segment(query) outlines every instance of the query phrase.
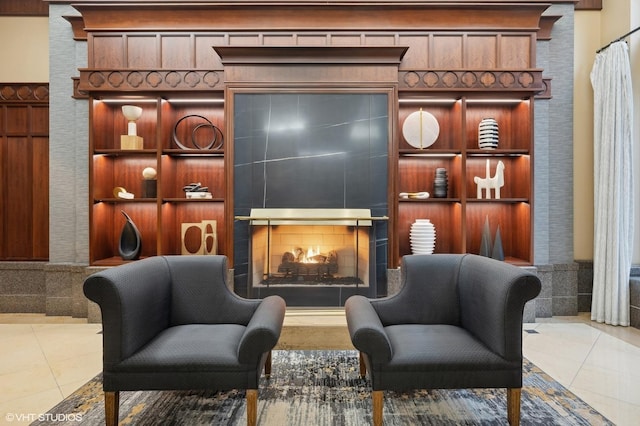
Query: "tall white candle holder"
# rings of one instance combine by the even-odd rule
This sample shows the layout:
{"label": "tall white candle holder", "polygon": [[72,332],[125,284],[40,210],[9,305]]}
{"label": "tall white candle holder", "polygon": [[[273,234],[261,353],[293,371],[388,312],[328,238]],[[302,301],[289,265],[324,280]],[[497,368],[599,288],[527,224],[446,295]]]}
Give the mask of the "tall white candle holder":
{"label": "tall white candle holder", "polygon": [[132,150],[143,149],[143,138],[137,135],[137,127],[136,122],[141,116],[143,111],[141,107],[130,105],[123,105],[122,110],[123,114],[128,121],[127,126],[127,135],[121,135],[121,149],[126,150]]}

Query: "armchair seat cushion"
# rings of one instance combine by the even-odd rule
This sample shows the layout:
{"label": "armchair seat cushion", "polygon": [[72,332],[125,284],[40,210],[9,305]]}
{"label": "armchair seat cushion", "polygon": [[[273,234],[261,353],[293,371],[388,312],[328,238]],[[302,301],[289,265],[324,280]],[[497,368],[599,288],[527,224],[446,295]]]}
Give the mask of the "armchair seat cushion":
{"label": "armchair seat cushion", "polygon": [[392,346],[393,356],[385,368],[389,371],[413,371],[417,372],[436,371],[445,373],[449,371],[465,371],[519,369],[522,364],[518,361],[510,362],[497,355],[464,329],[460,327],[442,324],[425,325],[419,324],[403,324],[384,327]]}
{"label": "armchair seat cushion", "polygon": [[161,332],[149,343],[143,347],[133,355],[112,368],[112,372],[130,372],[169,373],[219,371],[244,371],[256,367],[242,365],[238,359],[237,351],[240,339],[245,331],[246,327],[238,324],[191,324],[171,327]]}

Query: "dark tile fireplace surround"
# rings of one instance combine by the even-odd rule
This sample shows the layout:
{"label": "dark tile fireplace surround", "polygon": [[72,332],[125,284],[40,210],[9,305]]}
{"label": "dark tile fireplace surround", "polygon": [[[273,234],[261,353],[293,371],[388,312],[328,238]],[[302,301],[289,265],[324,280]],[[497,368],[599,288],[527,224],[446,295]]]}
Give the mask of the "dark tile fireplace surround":
{"label": "dark tile fireplace surround", "polygon": [[[388,216],[387,190],[388,185],[389,131],[388,98],[386,94],[336,92],[332,93],[261,93],[236,94],[234,100],[234,216],[249,216],[252,209],[275,208],[318,209],[369,209],[372,216]],[[280,294],[290,306],[342,306],[347,297],[357,293],[372,297],[386,292],[387,259],[387,223],[382,221],[376,224],[372,243],[375,266],[370,285],[357,288],[341,286],[316,286],[256,287],[251,285],[249,243],[251,230],[248,221],[235,220],[234,229],[234,283],[237,294],[250,297],[264,297],[270,294]]]}

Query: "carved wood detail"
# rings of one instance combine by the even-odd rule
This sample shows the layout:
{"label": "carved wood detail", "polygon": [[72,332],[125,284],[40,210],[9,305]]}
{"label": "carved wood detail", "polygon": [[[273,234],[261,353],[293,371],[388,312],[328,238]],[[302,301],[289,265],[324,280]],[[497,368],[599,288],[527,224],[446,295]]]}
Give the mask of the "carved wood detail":
{"label": "carved wood detail", "polygon": [[32,103],[37,102],[48,103],[49,99],[49,85],[40,83],[11,83],[7,84],[0,84],[0,102],[23,102]]}
{"label": "carved wood detail", "polygon": [[90,95],[86,92],[79,89],[80,79],[80,77],[72,77],[73,85],[73,93],[72,97],[75,99],[88,99]]}
{"label": "carved wood detail", "polygon": [[538,99],[551,99],[552,97],[551,84],[552,78],[544,77],[543,78],[543,87],[544,87],[542,91],[536,94],[535,98]]}
{"label": "carved wood detail", "polygon": [[399,72],[399,89],[404,90],[465,91],[517,91],[538,92],[544,89],[542,78],[542,70],[535,69],[533,70],[435,70]]}
{"label": "carved wood detail", "polygon": [[135,70],[113,69],[80,69],[80,81],[78,87],[79,91],[93,92],[116,91],[121,92],[134,91],[138,92],[143,91],[186,91],[209,90],[223,90],[223,72],[212,70]]}

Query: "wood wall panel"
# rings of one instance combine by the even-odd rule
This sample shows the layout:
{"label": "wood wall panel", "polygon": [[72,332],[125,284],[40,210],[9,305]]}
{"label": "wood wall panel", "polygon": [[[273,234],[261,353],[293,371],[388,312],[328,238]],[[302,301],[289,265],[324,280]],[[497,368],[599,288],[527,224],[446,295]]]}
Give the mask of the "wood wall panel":
{"label": "wood wall panel", "polygon": [[195,68],[200,69],[221,70],[223,67],[219,57],[213,48],[213,46],[225,45],[226,44],[224,35],[195,35]]}
{"label": "wood wall panel", "polygon": [[35,105],[31,107],[31,121],[30,126],[31,128],[30,133],[35,136],[37,135],[42,136],[48,136],[49,132],[49,107],[46,105]]}
{"label": "wood wall panel", "polygon": [[532,37],[525,35],[504,35],[500,37],[500,60],[497,68],[510,69],[523,69],[531,68],[535,61],[531,54],[532,46]]}
{"label": "wood wall panel", "polygon": [[379,35],[371,34],[365,36],[365,44],[370,45],[376,45],[380,46],[395,45],[395,37],[393,34],[387,35]]}
{"label": "wood wall panel", "polygon": [[35,261],[43,261],[48,259],[49,245],[49,221],[48,217],[49,205],[49,144],[48,133],[49,121],[48,86],[40,84],[10,83],[0,85],[0,260]]}
{"label": "wood wall panel", "polygon": [[[149,36],[129,35],[126,38],[127,52],[126,51],[127,57],[126,68],[155,69],[160,67],[160,62],[158,53],[158,38],[154,35]],[[184,54],[188,54],[188,49]]]}
{"label": "wood wall panel", "polygon": [[89,67],[101,69],[102,68],[112,69],[125,68],[125,57],[126,53],[123,35],[95,35],[91,37],[90,45],[91,49],[89,53]]}
{"label": "wood wall panel", "polygon": [[338,46],[339,45],[352,46],[356,46],[362,44],[362,38],[358,35],[344,35],[336,34],[331,37],[330,41],[330,45]]}
{"label": "wood wall panel", "polygon": [[433,37],[433,48],[431,52],[431,58],[430,63],[431,67],[438,69],[461,69],[463,66],[463,59],[462,54],[463,50],[462,35],[450,36],[437,35]]}
{"label": "wood wall panel", "polygon": [[297,41],[297,45],[314,46],[322,46],[328,44],[326,35],[314,34],[297,34],[295,38]]}
{"label": "wood wall panel", "polygon": [[258,34],[248,34],[250,35],[242,34],[230,34],[228,38],[229,40],[229,45],[236,46],[241,46],[245,45],[252,46],[256,46],[261,44],[260,35]]}
{"label": "wood wall panel", "polygon": [[[49,153],[49,138],[48,137],[35,137],[32,139],[33,153],[32,185],[33,190],[32,203],[32,241],[30,258],[37,259],[47,259],[49,254],[49,163],[48,159]],[[46,106],[47,114],[49,108]],[[48,123],[48,113],[47,115],[47,125]],[[37,109],[45,109],[41,107]]]}
{"label": "wood wall panel", "polygon": [[469,36],[466,38],[465,53],[465,68],[476,69],[492,69],[497,67],[497,44],[495,36]]}
{"label": "wood wall panel", "polygon": [[192,68],[195,62],[193,45],[191,36],[187,35],[164,35],[161,39],[161,68],[166,69],[188,69]]}
{"label": "wood wall panel", "polygon": [[263,44],[269,46],[274,46],[291,45],[295,43],[294,38],[292,34],[275,34],[271,35],[266,33],[263,37]]}
{"label": "wood wall panel", "polygon": [[4,236],[4,243],[11,251],[11,258],[22,259],[27,259],[31,258],[32,222],[32,206],[30,201],[33,196],[33,189],[29,178],[32,174],[33,166],[32,152],[33,148],[26,137],[8,137],[6,143],[7,156],[8,162],[4,165],[6,172],[4,183],[8,189],[6,196],[3,218],[6,222]]}
{"label": "wood wall panel", "polygon": [[413,35],[401,35],[398,38],[398,45],[404,46],[408,46],[409,48],[407,52],[403,58],[399,68],[404,70],[417,69],[427,69],[429,66],[429,37],[427,34]]}
{"label": "wood wall panel", "polygon": [[0,16],[48,16],[49,4],[47,1],[39,0],[0,0]]}

